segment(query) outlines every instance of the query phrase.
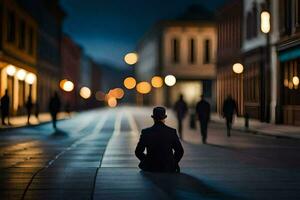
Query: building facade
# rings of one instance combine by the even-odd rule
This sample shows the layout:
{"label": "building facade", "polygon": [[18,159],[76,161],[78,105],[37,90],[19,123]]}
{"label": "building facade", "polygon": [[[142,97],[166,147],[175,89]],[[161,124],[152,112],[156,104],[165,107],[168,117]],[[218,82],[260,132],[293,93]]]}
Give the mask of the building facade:
{"label": "building facade", "polygon": [[[278,27],[276,26],[278,19],[276,13],[278,13],[277,0],[273,1],[263,0],[256,0],[246,1],[244,0],[244,15],[243,20],[244,28],[242,52],[243,54],[243,63],[245,68],[244,75],[244,102],[245,112],[252,118],[258,119],[265,122],[275,122],[276,99],[278,95],[273,91],[276,91],[275,85],[277,70],[277,53],[273,45],[277,43],[278,39]],[[272,28],[268,34],[261,32],[261,14],[265,9],[271,13],[271,24]]]}
{"label": "building facade", "polygon": [[216,71],[215,64],[216,60],[217,38],[217,30],[211,13],[201,7],[192,7],[184,15],[174,20],[162,21],[152,28],[145,36],[138,45],[137,52],[139,56],[139,61],[136,67],[136,76],[139,81],[146,81],[150,82],[153,76],[159,76],[164,77],[167,75],[174,75],[177,80],[176,86],[170,87],[165,86],[158,89],[154,89],[149,96],[149,103],[159,105],[165,105],[169,106],[173,105],[178,98],[179,94],[183,94],[190,107],[194,106],[203,93],[215,108],[215,83]]}
{"label": "building facade", "polygon": [[24,114],[24,105],[30,95],[34,103],[36,101],[37,95],[37,85],[38,81],[37,76],[37,44],[38,26],[36,20],[28,13],[14,0],[4,0],[0,2],[0,78],[0,96],[3,96],[6,89],[10,97],[10,114]]}
{"label": "building facade", "polygon": [[279,19],[280,40],[277,45],[277,49],[279,56],[279,60],[277,81],[278,85],[277,89],[278,93],[277,106],[277,122],[292,125],[300,125],[300,90],[299,86],[300,68],[300,2],[293,0],[279,0]]}
{"label": "building facade", "polygon": [[62,79],[66,79],[71,81],[74,83],[74,87],[73,91],[69,92],[63,92],[62,96],[63,98],[63,102],[68,103],[70,107],[71,110],[75,110],[79,109],[79,86],[81,63],[81,58],[82,52],[81,47],[74,42],[69,36],[65,35],[64,34],[62,41],[61,50],[62,56],[61,54],[62,68]]}
{"label": "building facade", "polygon": [[239,74],[233,72],[233,65],[237,63],[242,63],[241,50],[242,44],[243,28],[242,24],[243,14],[243,0],[234,0],[225,5],[218,11],[217,16],[218,39],[217,60],[217,109],[218,113],[222,113],[222,109],[224,100],[230,95],[236,100],[238,107],[238,112],[240,115],[244,115],[244,86],[243,73]]}
{"label": "building facade", "polygon": [[62,72],[61,61],[61,47],[63,34],[62,31],[62,25],[65,14],[61,8],[59,4],[59,0],[16,0],[37,22],[38,26],[37,43],[37,62],[36,64],[38,80],[38,93],[37,100],[39,104],[41,111],[48,111],[48,103],[51,96],[54,92],[59,90],[59,83],[61,79]]}

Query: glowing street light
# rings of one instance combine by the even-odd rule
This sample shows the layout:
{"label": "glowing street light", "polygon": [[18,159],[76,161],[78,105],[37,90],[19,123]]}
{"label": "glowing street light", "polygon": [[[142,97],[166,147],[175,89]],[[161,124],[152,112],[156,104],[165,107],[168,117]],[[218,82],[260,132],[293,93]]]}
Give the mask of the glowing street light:
{"label": "glowing street light", "polygon": [[129,53],[125,55],[124,60],[128,65],[133,65],[137,63],[138,61],[138,57],[137,53]]}
{"label": "glowing street light", "polygon": [[6,69],[6,71],[7,75],[11,76],[15,76],[14,75],[16,71],[16,67],[12,65],[8,65]]}
{"label": "glowing street light", "polygon": [[67,92],[71,92],[74,88],[74,86],[73,82],[69,81],[70,80],[66,80],[64,81],[63,79],[62,88],[63,90]]}
{"label": "glowing street light", "polygon": [[85,99],[86,99],[90,98],[91,94],[91,90],[87,87],[83,87],[79,90],[81,91],[79,92],[81,97]]}
{"label": "glowing street light", "polygon": [[143,94],[147,94],[151,92],[151,84],[147,82],[141,82],[137,84],[136,88],[139,93]]}
{"label": "glowing street light", "polygon": [[172,75],[167,75],[165,78],[165,83],[167,86],[171,86],[170,87],[175,85],[176,83],[176,77]]}
{"label": "glowing street light", "polygon": [[261,13],[261,31],[266,34],[270,32],[271,26],[271,20],[270,22],[271,18],[270,13],[268,11],[264,11],[262,12]]}
{"label": "glowing street light", "polygon": [[26,72],[25,70],[21,69],[19,70],[18,71],[16,75],[17,77],[20,81],[24,81],[27,73]]}
{"label": "glowing street light", "polygon": [[239,74],[243,73],[244,69],[243,65],[240,63],[235,63],[232,68],[234,73]]}
{"label": "glowing street light", "polygon": [[161,88],[163,85],[163,79],[162,78],[158,76],[154,76],[151,80],[151,83],[154,88]]}
{"label": "glowing street light", "polygon": [[29,73],[26,75],[25,82],[31,85],[35,82],[36,78],[36,77],[33,73]]}

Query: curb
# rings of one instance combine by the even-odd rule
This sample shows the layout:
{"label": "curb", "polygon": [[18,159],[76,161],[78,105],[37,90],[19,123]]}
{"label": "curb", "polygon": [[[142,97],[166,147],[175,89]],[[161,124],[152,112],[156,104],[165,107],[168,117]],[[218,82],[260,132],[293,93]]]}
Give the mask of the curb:
{"label": "curb", "polygon": [[[299,137],[295,137],[284,135],[281,134],[281,135],[274,134],[268,133],[253,129],[249,128],[249,129],[238,127],[232,127],[232,130],[239,131],[250,134],[255,135],[259,135],[263,136],[272,137],[278,139],[293,139],[300,140],[300,138]],[[212,122],[220,124],[224,124],[223,123],[218,121],[212,120]]]}

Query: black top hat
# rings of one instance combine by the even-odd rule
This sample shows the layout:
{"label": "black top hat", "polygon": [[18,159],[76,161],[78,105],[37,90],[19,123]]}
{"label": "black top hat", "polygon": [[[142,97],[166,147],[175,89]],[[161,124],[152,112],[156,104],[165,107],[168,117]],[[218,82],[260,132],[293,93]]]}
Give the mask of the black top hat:
{"label": "black top hat", "polygon": [[154,119],[158,120],[162,120],[166,118],[167,118],[166,111],[167,110],[163,107],[155,107],[153,110],[153,115],[151,117]]}

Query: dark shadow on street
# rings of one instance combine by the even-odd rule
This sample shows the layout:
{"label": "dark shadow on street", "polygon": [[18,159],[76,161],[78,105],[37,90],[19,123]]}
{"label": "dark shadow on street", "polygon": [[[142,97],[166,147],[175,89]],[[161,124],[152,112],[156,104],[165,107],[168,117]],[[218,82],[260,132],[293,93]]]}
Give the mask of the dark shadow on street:
{"label": "dark shadow on street", "polygon": [[212,199],[233,200],[242,199],[244,198],[234,196],[223,191],[221,191],[213,187],[206,184],[202,181],[197,178],[187,174],[183,173],[155,173],[145,172],[141,171],[140,174],[144,177],[149,180],[153,183],[160,189],[166,193],[171,199]]}
{"label": "dark shadow on street", "polygon": [[68,137],[69,135],[69,133],[64,131],[60,129],[56,129],[51,135],[51,137]]}

